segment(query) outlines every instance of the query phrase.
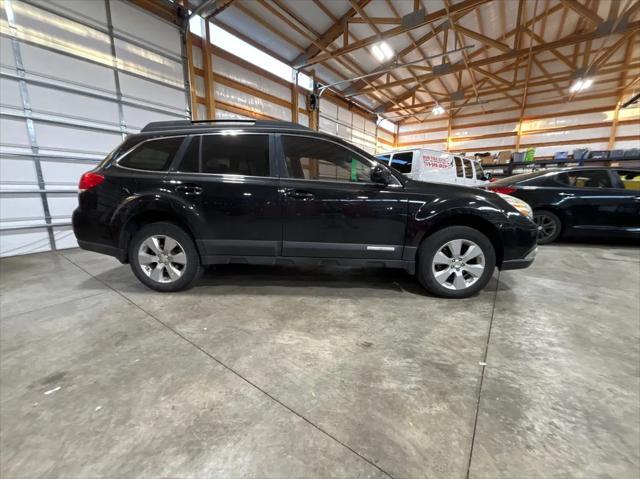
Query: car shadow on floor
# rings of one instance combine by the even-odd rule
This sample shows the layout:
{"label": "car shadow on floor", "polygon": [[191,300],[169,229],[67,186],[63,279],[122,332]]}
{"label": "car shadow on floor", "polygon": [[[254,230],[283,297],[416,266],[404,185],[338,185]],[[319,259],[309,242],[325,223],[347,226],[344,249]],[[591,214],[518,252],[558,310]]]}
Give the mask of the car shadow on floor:
{"label": "car shadow on floor", "polygon": [[[207,267],[199,281],[185,292],[195,295],[229,294],[229,288],[235,289],[235,294],[244,290],[249,294],[300,295],[302,289],[308,288],[311,295],[324,296],[341,296],[340,290],[356,290],[363,296],[375,296],[385,292],[392,294],[408,294],[429,297],[433,297],[422,287],[414,276],[403,270],[379,268],[355,268],[331,266],[314,267],[274,266],[227,264]],[[139,283],[127,266],[122,265],[97,274],[95,278],[124,293],[140,293],[159,294]],[[480,294],[497,290],[497,274],[495,274]],[[500,290],[510,288],[501,282]]]}

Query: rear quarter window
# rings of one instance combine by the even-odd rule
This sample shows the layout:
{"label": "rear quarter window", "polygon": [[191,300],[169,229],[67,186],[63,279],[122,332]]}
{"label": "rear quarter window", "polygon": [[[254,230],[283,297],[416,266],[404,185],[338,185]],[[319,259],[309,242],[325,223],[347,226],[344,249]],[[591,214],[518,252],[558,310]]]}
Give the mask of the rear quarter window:
{"label": "rear quarter window", "polygon": [[174,137],[172,138],[164,138],[145,141],[140,144],[132,151],[118,161],[118,165],[127,168],[149,171],[167,171],[184,140],[184,137]]}

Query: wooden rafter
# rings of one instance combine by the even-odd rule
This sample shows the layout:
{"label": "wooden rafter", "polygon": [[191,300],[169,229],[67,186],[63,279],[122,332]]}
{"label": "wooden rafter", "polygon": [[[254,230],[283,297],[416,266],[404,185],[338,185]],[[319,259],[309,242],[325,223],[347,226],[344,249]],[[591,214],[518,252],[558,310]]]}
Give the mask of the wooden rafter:
{"label": "wooden rafter", "polygon": [[586,7],[582,4],[576,0],[560,0],[566,7],[572,9],[582,17],[595,25],[598,25],[604,21],[596,12]]}
{"label": "wooden rafter", "polygon": [[[294,61],[294,65],[300,66],[304,65],[307,66],[325,61],[329,59],[333,59],[346,54],[369,46],[381,40],[390,38],[404,33],[411,30],[439,20],[444,19],[447,15],[446,9],[442,9],[426,15],[419,21],[414,24],[410,27],[402,25],[386,30],[379,35],[375,34],[359,41],[354,42],[347,46],[336,50],[329,54],[320,54],[313,57],[306,55],[305,59],[298,61]],[[482,4],[489,2],[491,0],[465,0],[451,7],[451,14],[455,14],[472,9]]]}
{"label": "wooden rafter", "polygon": [[[581,43],[604,36],[606,33],[595,31],[569,36],[557,41],[539,45],[536,45],[531,48],[533,54],[547,51],[553,48],[557,48]],[[529,48],[524,48],[491,57],[490,58],[477,60],[469,64],[470,69],[477,66],[480,67],[529,55]],[[445,75],[455,73],[466,67],[462,61],[452,65],[447,71],[437,72],[432,72],[418,78],[423,81],[430,80]],[[381,89],[386,89],[415,82],[413,79],[402,79],[404,80],[388,83],[377,88]],[[640,21],[627,24],[626,28],[622,28],[620,33],[624,33],[628,31],[640,29]],[[360,92],[366,92],[369,88],[364,88]]]}

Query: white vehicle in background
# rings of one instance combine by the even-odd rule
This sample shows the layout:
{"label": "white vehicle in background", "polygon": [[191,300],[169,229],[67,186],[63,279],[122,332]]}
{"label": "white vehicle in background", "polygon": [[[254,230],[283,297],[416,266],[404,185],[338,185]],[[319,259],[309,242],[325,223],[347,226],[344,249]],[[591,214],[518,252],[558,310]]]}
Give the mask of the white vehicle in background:
{"label": "white vehicle in background", "polygon": [[485,173],[480,162],[476,160],[445,152],[421,148],[420,149],[402,150],[376,155],[378,160],[390,166],[414,180],[442,183],[450,183],[476,187],[488,184],[490,178],[490,174]]}

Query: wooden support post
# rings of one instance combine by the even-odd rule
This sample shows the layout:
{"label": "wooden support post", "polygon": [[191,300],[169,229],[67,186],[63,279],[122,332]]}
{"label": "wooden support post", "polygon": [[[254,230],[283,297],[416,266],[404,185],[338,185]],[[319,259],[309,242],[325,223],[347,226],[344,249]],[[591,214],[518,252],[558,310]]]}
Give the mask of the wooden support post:
{"label": "wooden support post", "polygon": [[309,120],[309,126],[312,130],[319,131],[319,117],[320,99],[317,95],[316,80],[316,75],[315,70],[311,70],[310,74],[312,81],[313,89],[313,93],[316,94],[316,110],[308,110]]}
{"label": "wooden support post", "polygon": [[449,110],[448,117],[447,137],[446,142],[446,151],[449,151],[451,142],[452,128],[452,119],[453,121],[451,110]]}
{"label": "wooden support post", "polygon": [[210,32],[210,24],[208,20],[205,20],[205,36],[202,43],[203,67],[205,75],[205,94],[206,102],[207,119],[215,119],[215,87],[213,71],[212,50],[212,46]]}
{"label": "wooden support post", "polygon": [[[616,106],[614,112],[608,145],[609,150],[613,149],[615,145],[616,137],[619,115],[619,111],[621,106],[624,93],[624,88],[627,72],[622,72],[619,82],[619,86],[621,89],[617,98]],[[632,35],[628,38],[625,50],[625,64],[629,64],[633,55],[633,49],[634,35]]]}
{"label": "wooden support post", "polygon": [[298,72],[296,71],[294,75],[293,82],[291,86],[291,120],[294,124],[299,122],[298,110],[299,111],[298,99],[299,95],[298,84]]}

